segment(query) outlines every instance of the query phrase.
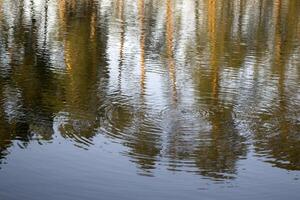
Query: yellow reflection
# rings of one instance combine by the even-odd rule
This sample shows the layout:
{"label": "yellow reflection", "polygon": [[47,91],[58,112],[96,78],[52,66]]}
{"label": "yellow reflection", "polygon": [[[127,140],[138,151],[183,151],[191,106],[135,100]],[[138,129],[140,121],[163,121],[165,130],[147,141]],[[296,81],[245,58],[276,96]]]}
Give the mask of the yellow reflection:
{"label": "yellow reflection", "polygon": [[61,32],[63,33],[65,32],[66,24],[66,12],[67,8],[66,7],[67,5],[66,0],[59,0],[58,3],[58,21],[59,27]]}
{"label": "yellow reflection", "polygon": [[[66,32],[67,12],[67,2],[64,0],[59,0],[58,3],[58,19],[60,26],[60,31],[61,33],[65,33]],[[72,69],[71,58],[70,45],[66,40],[64,36],[63,35],[64,51],[64,58],[67,71],[69,71]]]}
{"label": "yellow reflection", "polygon": [[96,14],[94,11],[91,16],[91,21],[90,28],[91,32],[90,30],[90,36],[91,40],[95,40],[96,34],[96,29],[97,23],[96,18]]}
{"label": "yellow reflection", "polygon": [[219,78],[219,71],[217,53],[217,45],[216,26],[216,0],[209,0],[208,5],[208,32],[209,36],[210,52],[210,64],[212,67],[212,94],[215,100],[218,96]]}
{"label": "yellow reflection", "polygon": [[169,73],[170,77],[172,86],[173,96],[173,101],[176,102],[177,102],[177,98],[176,79],[176,73],[174,55],[174,49],[173,45],[174,37],[173,39],[174,28],[173,9],[173,7],[172,0],[167,0],[166,10],[167,8],[166,17],[166,40],[167,54]]}
{"label": "yellow reflection", "polygon": [[278,84],[279,88],[279,92],[281,96],[284,95],[284,79],[285,73],[284,64],[282,61],[282,48],[281,29],[281,7],[282,3],[281,0],[276,0],[274,3],[274,25],[275,33],[274,38],[275,36],[274,43],[274,63],[279,69],[279,80]]}
{"label": "yellow reflection", "polygon": [[281,7],[282,3],[281,0],[276,0],[274,3],[274,21],[275,27],[274,25],[275,31],[275,38],[274,42],[275,47],[274,52],[275,60],[274,65],[278,66],[279,72],[278,87],[279,97],[280,98],[279,103],[280,111],[283,118],[280,122],[280,130],[283,137],[287,136],[289,131],[289,123],[287,123],[284,116],[285,116],[286,110],[286,103],[284,98],[285,88],[285,65],[282,59],[282,54],[283,46],[281,36],[282,38],[281,27]]}
{"label": "yellow reflection", "polygon": [[275,0],[274,5],[274,14],[275,32],[275,55],[276,63],[279,63],[281,58],[281,34],[280,27],[281,9],[281,0]]}

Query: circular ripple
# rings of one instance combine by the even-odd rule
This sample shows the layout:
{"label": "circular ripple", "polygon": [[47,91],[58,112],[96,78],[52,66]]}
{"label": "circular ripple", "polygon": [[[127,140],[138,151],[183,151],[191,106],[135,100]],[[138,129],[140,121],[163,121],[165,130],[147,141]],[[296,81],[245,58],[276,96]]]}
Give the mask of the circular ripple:
{"label": "circular ripple", "polygon": [[100,119],[100,131],[111,138],[120,140],[118,142],[127,144],[134,143],[138,140],[147,140],[147,138],[139,137],[141,135],[146,135],[150,136],[155,137],[161,133],[162,131],[159,125],[159,120],[155,117],[150,112],[145,106],[132,105],[129,101],[119,101],[107,102],[102,105],[99,110],[101,114]]}

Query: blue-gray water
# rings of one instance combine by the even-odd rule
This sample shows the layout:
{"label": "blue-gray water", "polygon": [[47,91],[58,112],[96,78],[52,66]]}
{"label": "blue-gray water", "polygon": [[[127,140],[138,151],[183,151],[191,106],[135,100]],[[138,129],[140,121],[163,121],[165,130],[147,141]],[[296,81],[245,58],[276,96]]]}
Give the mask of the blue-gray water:
{"label": "blue-gray water", "polygon": [[279,200],[283,199],[296,200],[300,198],[300,1],[292,0],[92,0],[0,0],[0,200],[79,200],[118,199],[133,200],[148,199],[163,200],[200,199],[249,200],[256,199]]}

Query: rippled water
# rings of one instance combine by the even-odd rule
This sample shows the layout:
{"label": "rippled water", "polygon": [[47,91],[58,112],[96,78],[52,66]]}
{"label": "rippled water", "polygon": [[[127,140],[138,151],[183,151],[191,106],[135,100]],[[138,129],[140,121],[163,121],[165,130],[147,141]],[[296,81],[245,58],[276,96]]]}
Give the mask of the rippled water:
{"label": "rippled water", "polygon": [[17,199],[43,200],[147,199],[300,199],[300,0],[233,0],[229,1],[205,0],[20,0],[0,0],[0,199],[10,200]]}

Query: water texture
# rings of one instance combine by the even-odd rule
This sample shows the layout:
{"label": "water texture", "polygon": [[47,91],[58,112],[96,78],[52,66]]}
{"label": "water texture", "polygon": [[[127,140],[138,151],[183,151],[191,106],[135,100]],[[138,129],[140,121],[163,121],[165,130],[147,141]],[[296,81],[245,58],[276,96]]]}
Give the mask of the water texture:
{"label": "water texture", "polygon": [[114,0],[0,0],[0,200],[42,200],[155,199],[209,199],[239,200],[243,199],[296,200],[300,198],[300,1],[295,0]]}

